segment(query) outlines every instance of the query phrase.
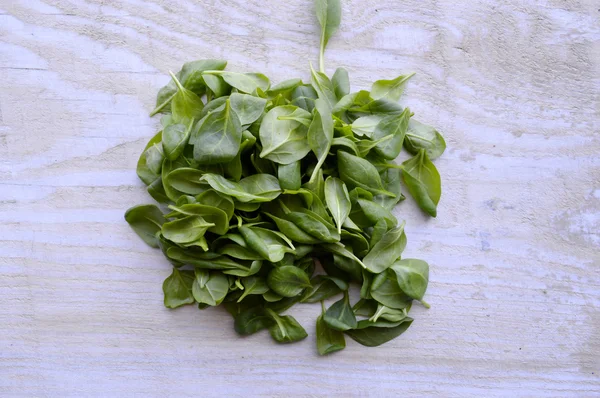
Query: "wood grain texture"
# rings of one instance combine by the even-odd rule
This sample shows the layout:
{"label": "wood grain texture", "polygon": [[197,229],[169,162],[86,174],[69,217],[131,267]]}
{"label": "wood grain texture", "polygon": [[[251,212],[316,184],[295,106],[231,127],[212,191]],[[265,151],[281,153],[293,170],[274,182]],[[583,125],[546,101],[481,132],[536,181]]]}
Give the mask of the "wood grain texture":
{"label": "wood grain texture", "polygon": [[[331,39],[325,60],[329,73],[339,64],[348,68],[354,88],[368,88],[373,80],[416,70],[403,101],[425,122],[437,126],[445,135],[449,149],[436,163],[443,178],[443,195],[436,220],[423,217],[409,199],[395,213],[407,221],[408,246],[405,255],[424,258],[431,263],[430,310],[415,308],[415,322],[405,335],[377,349],[365,348],[351,341],[343,352],[324,358],[317,357],[313,333],[302,344],[275,346],[265,332],[245,339],[235,335],[230,317],[224,310],[164,309],[160,284],[171,271],[160,253],[145,246],[123,220],[123,212],[132,205],[151,201],[134,171],[138,155],[158,127],[158,120],[147,118],[158,88],[168,81],[167,72],[194,58],[225,58],[233,71],[263,71],[276,82],[292,77],[308,78],[308,61],[317,62],[318,34],[311,1],[208,0],[204,1],[0,0],[0,396],[307,396],[590,397],[600,395],[600,10],[597,1],[480,0],[459,2],[447,0],[344,0],[341,32]],[[312,333],[318,305],[301,305],[290,311]]]}

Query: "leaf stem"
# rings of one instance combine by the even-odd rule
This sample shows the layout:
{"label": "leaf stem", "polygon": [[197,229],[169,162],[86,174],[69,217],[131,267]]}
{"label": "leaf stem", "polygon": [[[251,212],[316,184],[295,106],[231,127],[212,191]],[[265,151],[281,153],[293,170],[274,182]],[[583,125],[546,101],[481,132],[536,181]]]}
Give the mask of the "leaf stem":
{"label": "leaf stem", "polygon": [[162,103],[155,108],[149,115],[151,117],[155,115],[161,111],[167,104],[169,104],[172,99],[173,99],[177,92],[176,92],[170,96]]}
{"label": "leaf stem", "polygon": [[177,86],[179,90],[183,92],[184,90],[184,88],[180,82],[177,78],[173,73],[172,71],[169,71],[169,73],[172,78],[174,82]]}
{"label": "leaf stem", "polygon": [[325,73],[324,59],[325,45],[325,29],[322,29],[322,32],[320,44],[319,64],[319,68],[321,73]]}
{"label": "leaf stem", "polygon": [[430,309],[431,307],[428,303],[423,300],[419,300],[419,301],[425,308]]}

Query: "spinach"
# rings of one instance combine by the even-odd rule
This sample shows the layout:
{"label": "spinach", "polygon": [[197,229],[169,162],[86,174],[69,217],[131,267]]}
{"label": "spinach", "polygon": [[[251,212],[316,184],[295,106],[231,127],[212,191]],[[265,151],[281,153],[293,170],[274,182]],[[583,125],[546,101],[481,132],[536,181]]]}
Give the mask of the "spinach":
{"label": "spinach", "polygon": [[[364,346],[380,345],[403,333],[413,321],[407,316],[415,300],[429,307],[424,298],[429,279],[429,264],[418,259],[400,259],[407,242],[403,223],[394,216],[395,206],[404,199],[404,185],[423,211],[435,218],[441,194],[440,176],[432,161],[444,153],[446,142],[436,129],[414,120],[412,110],[398,103],[412,74],[374,82],[370,89],[350,93],[350,81],[347,70],[339,66],[331,76],[325,72],[324,51],[341,20],[340,0],[315,0],[315,12],[321,28],[318,71],[310,65],[310,84],[305,84],[297,77],[272,86],[265,74],[225,71],[226,61],[208,59],[185,63],[158,92],[154,114],[161,113],[160,130],[147,143],[137,161],[136,172],[150,196],[165,207],[148,204],[128,208],[124,218],[145,243],[161,250],[173,269],[163,284],[164,304],[168,308],[197,303],[199,309],[223,305],[234,318],[234,328],[239,335],[250,335],[266,328],[277,342],[285,343],[303,340],[308,334],[292,316],[280,314],[297,304],[321,302],[322,312],[316,322],[316,349],[321,356],[345,348],[344,332]],[[360,300],[352,306],[349,293],[352,285],[360,286]],[[403,150],[414,156],[400,165],[394,162]],[[326,309],[323,300],[344,296]]]}
{"label": "spinach", "polygon": [[429,277],[429,266],[425,261],[416,259],[403,259],[394,263],[390,268],[394,272],[399,288],[408,296],[422,302],[424,306],[429,307],[427,303],[422,300],[428,285]]}
{"label": "spinach", "polygon": [[187,127],[183,124],[172,124],[165,127],[162,138],[163,150],[167,159],[172,160],[176,160],[182,153],[189,139],[194,120],[192,119]]}
{"label": "spinach", "polygon": [[346,331],[345,333],[355,341],[365,346],[373,347],[381,345],[397,337],[408,329],[413,322],[413,318],[405,317],[397,326],[391,327],[386,327],[368,326],[370,323],[365,323],[360,326],[365,326],[365,327],[358,329]]}
{"label": "spinach", "polygon": [[348,72],[345,68],[340,67],[336,69],[336,70],[332,78],[332,82],[334,89],[335,94],[339,102],[342,98],[350,93],[350,84]]}
{"label": "spinach", "polygon": [[371,249],[367,255],[363,259],[363,263],[366,269],[373,273],[381,273],[392,265],[400,256],[406,246],[407,241],[404,229],[404,221],[400,226],[387,231],[375,245]]}
{"label": "spinach", "polygon": [[163,283],[164,301],[165,308],[176,308],[183,305],[194,303],[194,298],[192,294],[192,287],[194,280],[194,274],[190,271],[180,271],[176,268],[173,268],[172,273]]}
{"label": "spinach", "polygon": [[269,273],[267,281],[270,288],[276,293],[284,297],[294,297],[298,295],[306,288],[310,288],[311,286],[310,280],[307,274],[300,268],[293,266],[284,266],[275,268]]}
{"label": "spinach", "polygon": [[198,119],[199,114],[202,110],[204,104],[198,95],[184,87],[173,73],[169,72],[177,87],[177,92],[172,99],[171,103],[172,119],[178,123],[188,124],[191,120]]}
{"label": "spinach", "polygon": [[283,164],[288,164],[303,159],[310,150],[307,138],[307,127],[295,120],[287,119],[280,119],[281,116],[288,116],[294,113],[297,107],[290,105],[274,107],[266,114],[262,121],[259,133],[261,142],[263,147],[260,157],[268,159],[276,163]]}
{"label": "spinach", "polygon": [[269,327],[269,331],[274,340],[280,343],[287,343],[299,341],[307,337],[307,334],[304,328],[291,316],[281,316],[271,309],[267,308],[266,310],[275,323]]}
{"label": "spinach", "polygon": [[270,327],[274,322],[273,318],[269,315],[265,309],[261,307],[252,307],[243,311],[236,316],[235,315],[234,330],[241,335],[249,335]]}
{"label": "spinach", "polygon": [[224,274],[217,272],[211,272],[201,269],[196,269],[195,274],[195,278],[192,287],[192,293],[194,298],[197,302],[213,306],[219,305],[223,301],[229,290],[229,283],[226,276]]}
{"label": "spinach", "polygon": [[322,301],[340,293],[340,292],[348,290],[349,286],[346,282],[338,278],[324,275],[318,275],[310,280],[311,288],[305,292],[301,302],[312,303]]}
{"label": "spinach", "polygon": [[279,183],[282,188],[286,190],[296,190],[300,189],[301,185],[301,165],[300,161],[296,161],[286,165],[279,165],[277,169],[278,169],[278,177]]}
{"label": "spinach", "polygon": [[318,318],[316,322],[316,328],[317,350],[320,355],[324,355],[344,349],[346,345],[344,335],[343,333],[328,326],[324,319],[325,309],[322,303],[322,313]]}
{"label": "spinach", "polygon": [[367,160],[342,151],[337,151],[338,168],[340,177],[344,182],[352,187],[359,187],[375,194],[381,194],[392,197],[396,197],[394,194],[385,190],[382,184],[381,178],[376,168]]}
{"label": "spinach", "polygon": [[398,101],[404,90],[405,86],[407,82],[415,73],[410,73],[412,74],[398,76],[397,78],[390,80],[379,80],[373,83],[371,90],[371,97],[376,100],[382,98],[384,98],[393,101]]}
{"label": "spinach", "polygon": [[402,163],[403,169],[402,177],[408,188],[411,195],[416,200],[419,207],[433,217],[437,216],[437,205],[441,196],[441,183],[440,176],[434,165],[429,159],[424,149],[420,149],[417,155]]}
{"label": "spinach", "polygon": [[223,109],[209,114],[197,123],[194,131],[190,139],[194,147],[193,155],[195,160],[202,164],[212,164],[229,162],[233,160],[239,152],[242,136],[242,130],[240,120],[237,115],[232,109],[230,99],[227,99]]}
{"label": "spinach", "polygon": [[429,158],[433,160],[442,155],[446,147],[445,141],[442,135],[433,127],[421,123],[414,119],[411,119],[409,123],[408,128],[404,142],[404,146],[407,151],[415,155],[422,149],[426,151]]}
{"label": "spinach", "polygon": [[327,310],[323,316],[324,322],[331,328],[335,330],[342,331],[357,328],[357,321],[349,301],[349,296],[347,291],[344,291],[344,297],[340,300],[336,302],[330,307]]}
{"label": "spinach", "polygon": [[127,210],[125,214],[125,219],[134,230],[149,246],[157,248],[158,246],[157,234],[161,229],[164,222],[164,217],[162,212],[154,205],[138,205]]}
{"label": "spinach", "polygon": [[338,227],[338,233],[342,233],[341,229],[344,222],[350,213],[351,207],[350,197],[349,196],[348,191],[345,185],[340,179],[333,177],[328,177],[325,181],[324,190],[327,206],[333,217]]}
{"label": "spinach", "polygon": [[341,20],[341,7],[340,0],[315,0],[315,12],[321,28],[320,50],[319,57],[320,70],[324,73],[324,52],[329,40],[339,27]]}
{"label": "spinach", "polygon": [[314,182],[317,177],[318,179],[318,173],[326,159],[330,149],[333,138],[333,123],[330,108],[322,99],[317,99],[315,102],[315,114],[308,130],[307,138],[309,146],[318,159],[317,163],[314,167],[310,182]]}

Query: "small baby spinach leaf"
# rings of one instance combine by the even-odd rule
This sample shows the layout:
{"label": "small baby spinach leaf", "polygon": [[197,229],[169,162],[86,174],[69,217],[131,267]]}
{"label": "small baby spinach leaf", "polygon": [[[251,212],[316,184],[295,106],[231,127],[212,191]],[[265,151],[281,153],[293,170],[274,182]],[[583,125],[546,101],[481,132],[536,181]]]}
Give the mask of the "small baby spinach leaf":
{"label": "small baby spinach leaf", "polygon": [[324,319],[325,311],[323,304],[322,305],[322,313],[318,318],[316,324],[316,330],[317,350],[320,355],[326,355],[344,349],[346,345],[343,332],[338,331],[331,328],[327,325]]}
{"label": "small baby spinach leaf", "polygon": [[274,340],[275,340],[279,343],[287,343],[299,341],[307,337],[307,334],[304,328],[291,316],[281,316],[271,309],[267,308],[267,312],[275,322],[274,324],[269,327],[269,331]]}
{"label": "small baby spinach leaf", "polygon": [[249,308],[241,312],[235,317],[234,328],[237,333],[241,335],[251,335],[263,329],[269,328],[274,322],[273,318],[268,314],[264,308],[258,306]]}
{"label": "small baby spinach leaf", "polygon": [[[208,173],[201,176],[201,181],[205,181],[216,191],[222,194],[231,196],[238,200],[240,203],[255,202],[268,202],[273,199],[266,194],[263,196],[250,193],[245,190],[241,184],[243,180],[238,183],[230,181],[219,175]],[[273,194],[273,192],[269,190],[268,194]],[[245,184],[249,186],[254,184]],[[254,211],[255,209],[248,211]]]}
{"label": "small baby spinach leaf", "polygon": [[375,130],[379,124],[385,117],[385,115],[370,115],[357,118],[350,126],[354,134],[358,136],[365,136],[369,138],[372,138]]}
{"label": "small baby spinach leaf", "polygon": [[314,89],[318,93],[318,98],[323,100],[329,109],[333,109],[337,102],[337,99],[333,85],[329,78],[322,72],[318,72],[313,69],[311,64],[311,83]]}
{"label": "small baby spinach leaf", "polygon": [[408,188],[411,195],[416,200],[419,207],[433,217],[437,216],[437,205],[441,196],[441,182],[439,174],[435,166],[429,159],[424,149],[421,149],[414,157],[402,163],[403,171],[402,176],[404,181]]}
{"label": "small baby spinach leaf", "polygon": [[226,212],[218,208],[195,203],[193,204],[185,204],[181,206],[168,206],[174,212],[167,215],[167,217],[174,213],[191,216],[200,216],[207,222],[215,225],[207,230],[219,235],[223,235],[227,233],[229,226],[229,222],[227,214]]}
{"label": "small baby spinach leaf", "polygon": [[320,240],[305,232],[297,226],[292,222],[282,218],[277,217],[269,213],[264,213],[274,221],[277,226],[277,228],[293,241],[305,244],[315,244],[320,242]]}
{"label": "small baby spinach leaf", "polygon": [[350,214],[351,206],[350,198],[346,186],[340,179],[333,177],[328,177],[325,181],[324,190],[326,202],[329,209],[335,221],[338,228],[338,234],[342,232],[341,228],[345,220],[348,216]]}
{"label": "small baby spinach leaf", "polygon": [[254,93],[257,89],[261,89],[263,91],[268,91],[270,84],[269,79],[264,75],[260,73],[242,73],[223,71],[210,70],[203,73],[206,74],[210,74],[220,76],[228,84],[241,92],[250,94]]}
{"label": "small baby spinach leaf", "polygon": [[164,218],[163,214],[157,206],[153,205],[138,205],[127,210],[125,214],[125,219],[136,233],[150,246],[153,247],[158,248],[158,241],[156,235],[161,229],[164,222]]}
{"label": "small baby spinach leaf", "polygon": [[272,269],[268,276],[267,282],[269,287],[276,293],[284,297],[294,297],[300,294],[305,288],[311,288],[310,280],[306,273],[298,267],[292,266],[284,266]]}
{"label": "small baby spinach leaf", "polygon": [[191,129],[193,125],[193,118],[187,126],[187,127],[183,124],[172,124],[166,127],[163,132],[163,137],[162,141],[164,154],[168,160],[176,160],[181,154],[190,137]]}
{"label": "small baby spinach leaf", "polygon": [[279,119],[280,116],[289,116],[298,108],[291,105],[274,107],[266,114],[262,121],[259,132],[261,141],[263,148],[260,154],[260,158],[265,158],[280,164],[288,164],[299,160],[305,157],[310,150],[310,147],[307,140],[307,127],[295,120]]}
{"label": "small baby spinach leaf", "polygon": [[383,305],[384,305],[390,308],[399,309],[407,308],[410,304],[411,300],[399,287],[398,283],[393,278],[389,272],[385,272],[376,276],[373,280],[370,291],[371,297]]}
{"label": "small baby spinach leaf", "polygon": [[228,222],[232,218],[234,211],[234,205],[233,201],[229,196],[218,193],[217,190],[209,189],[197,195],[195,198],[198,204],[210,206],[218,208],[224,211],[227,215]]}
{"label": "small baby spinach leaf", "polygon": [[211,97],[217,98],[227,96],[231,90],[231,86],[224,81],[222,77],[208,74],[203,74],[203,81],[210,91],[207,95],[208,96],[212,93]]}
{"label": "small baby spinach leaf", "polygon": [[340,67],[336,69],[336,70],[332,78],[332,82],[335,94],[338,100],[338,101],[342,98],[350,93],[350,84],[348,72],[345,68]]}
{"label": "small baby spinach leaf", "polygon": [[399,258],[407,243],[406,236],[404,232],[405,221],[401,225],[386,232],[379,241],[373,246],[369,252],[363,259],[363,263],[368,271],[375,273],[379,273],[382,272],[388,268]]}
{"label": "small baby spinach leaf", "polygon": [[386,137],[392,137],[389,139],[379,143],[375,146],[374,150],[385,159],[395,159],[399,154],[402,148],[410,117],[410,111],[407,107],[401,114],[388,116],[382,119],[377,125],[372,135],[372,140],[381,140]]}
{"label": "small baby spinach leaf", "polygon": [[251,295],[261,295],[269,291],[269,288],[265,280],[261,277],[253,276],[243,278],[241,282],[244,288],[243,293],[238,300],[238,302],[242,301],[246,296]]}
{"label": "small baby spinach leaf", "polygon": [[321,73],[325,71],[324,66],[324,55],[325,49],[329,40],[339,27],[341,20],[341,7],[340,0],[315,0],[315,10],[317,18],[321,27],[321,34],[319,60]]}
{"label": "small baby spinach leaf", "polygon": [[215,226],[215,224],[205,221],[202,217],[196,216],[189,216],[164,223],[162,226],[161,232],[164,237],[175,243],[187,243],[194,242],[201,238],[207,230],[209,228]]}
{"label": "small baby spinach leaf", "polygon": [[416,259],[401,259],[403,260],[396,261],[390,268],[394,273],[399,287],[407,296],[420,301],[428,308],[428,304],[422,301],[422,299],[426,291],[429,279],[429,265],[425,261]]}
{"label": "small baby spinach leaf", "polygon": [[381,178],[377,170],[369,161],[342,151],[337,151],[338,168],[341,179],[352,188],[359,187],[375,194],[381,194],[392,197],[396,197],[394,194],[385,190],[382,183]]}
{"label": "small baby spinach leaf", "polygon": [[318,173],[326,159],[330,149],[333,138],[333,125],[330,107],[321,99],[317,99],[315,102],[315,114],[308,130],[307,136],[308,144],[311,149],[317,158],[317,163],[314,168],[311,176],[310,181],[314,181],[318,177]]}
{"label": "small baby spinach leaf", "polygon": [[291,251],[273,231],[265,230],[258,228],[254,228],[246,226],[242,226],[238,228],[245,241],[249,248],[253,250],[267,260],[271,262],[277,262],[282,260],[286,252]]}
{"label": "small baby spinach leaf", "polygon": [[369,317],[369,321],[375,323],[377,322],[379,318],[392,323],[399,322],[403,320],[403,319],[407,317],[407,309],[393,309],[380,304],[378,304],[376,309],[373,314]]}
{"label": "small baby spinach leaf", "polygon": [[371,97],[376,100],[382,98],[397,102],[400,98],[403,92],[407,82],[415,73],[410,73],[412,74],[398,76],[397,78],[390,80],[379,80],[373,83],[371,90]]}
{"label": "small baby spinach leaf", "polygon": [[329,223],[314,213],[307,210],[300,212],[291,212],[286,215],[287,219],[295,224],[305,232],[314,237],[319,239],[324,242],[336,242],[340,240],[340,236],[339,235],[333,226],[329,225]]}
{"label": "small baby spinach leaf", "polygon": [[196,269],[195,274],[195,278],[192,287],[192,293],[195,300],[199,303],[203,303],[212,306],[218,305],[223,301],[229,290],[229,283],[226,276],[219,272],[211,272],[201,269]]}
{"label": "small baby spinach leaf", "polygon": [[180,194],[198,195],[209,189],[208,185],[199,179],[205,174],[200,170],[187,167],[180,167],[169,172],[164,179],[165,189],[168,187],[176,190]]}
{"label": "small baby spinach leaf", "polygon": [[278,120],[291,120],[296,121],[304,126],[309,127],[312,121],[312,114],[300,107],[298,107],[290,114],[286,115],[278,116]]}
{"label": "small baby spinach leaf", "polygon": [[277,169],[278,169],[278,178],[281,188],[289,190],[296,190],[300,189],[301,185],[301,165],[300,161],[296,161],[286,165],[279,165]]}
{"label": "small baby spinach leaf", "polygon": [[162,131],[160,131],[149,141],[141,155],[138,161],[137,165],[136,172],[139,178],[147,185],[152,184],[156,179],[160,177],[160,172],[154,172],[153,169],[156,170],[156,166],[152,168],[148,167],[146,156],[146,152],[148,149],[156,144],[160,144],[162,140]]}
{"label": "small baby spinach leaf", "polygon": [[191,120],[198,119],[201,112],[204,106],[204,104],[198,95],[184,87],[173,73],[169,72],[177,87],[177,92],[172,99],[171,104],[172,117],[174,121],[178,123],[189,124]]}
{"label": "small baby spinach leaf", "polygon": [[194,303],[194,298],[192,294],[192,285],[194,281],[194,275],[192,271],[181,271],[173,267],[172,274],[166,278],[163,284],[164,302],[165,307],[170,308],[176,308],[188,304]]}
{"label": "small baby spinach leaf", "polygon": [[312,112],[314,105],[314,101],[318,98],[318,94],[311,85],[300,85],[294,89],[291,96],[292,100],[291,104],[307,111],[308,112]]}
{"label": "small baby spinach leaf", "polygon": [[242,130],[239,118],[233,110],[232,111],[230,100],[226,100],[224,109],[209,114],[197,124],[190,140],[194,147],[193,159],[202,164],[210,164],[230,162],[235,158],[240,149],[242,134]]}
{"label": "small baby spinach leaf", "polygon": [[155,143],[147,148],[144,154],[145,159],[147,168],[152,174],[157,175],[161,172],[161,168],[165,157],[163,147],[160,143]]}
{"label": "small baby spinach leaf", "polygon": [[266,94],[270,97],[275,97],[280,94],[286,94],[292,91],[297,87],[303,84],[301,79],[289,79],[275,85],[270,88]]}
{"label": "small baby spinach leaf", "polygon": [[366,327],[359,329],[346,331],[346,334],[354,340],[365,346],[373,347],[381,345],[397,337],[408,329],[413,322],[412,318],[407,317],[395,327],[386,327],[366,326],[370,323],[362,323]]}
{"label": "small baby spinach leaf", "polygon": [[340,331],[344,331],[356,328],[357,322],[355,315],[349,302],[349,296],[347,291],[344,291],[344,297],[330,306],[323,316],[324,322],[332,329]]}
{"label": "small baby spinach leaf", "polygon": [[428,157],[433,160],[442,155],[445,150],[446,146],[444,138],[436,129],[431,126],[421,123],[414,119],[411,119],[408,124],[408,128],[404,142],[404,146],[408,152],[414,155],[418,154],[420,149],[424,149],[427,153]]}
{"label": "small baby spinach leaf", "polygon": [[301,302],[312,303],[322,301],[334,296],[348,289],[348,283],[338,278],[324,275],[318,275],[311,279],[311,288],[307,290],[303,296]]}
{"label": "small baby spinach leaf", "polygon": [[257,120],[262,114],[265,108],[267,101],[266,99],[261,98],[250,95],[237,93],[233,93],[230,98],[231,107],[239,119],[242,126],[249,125]]}

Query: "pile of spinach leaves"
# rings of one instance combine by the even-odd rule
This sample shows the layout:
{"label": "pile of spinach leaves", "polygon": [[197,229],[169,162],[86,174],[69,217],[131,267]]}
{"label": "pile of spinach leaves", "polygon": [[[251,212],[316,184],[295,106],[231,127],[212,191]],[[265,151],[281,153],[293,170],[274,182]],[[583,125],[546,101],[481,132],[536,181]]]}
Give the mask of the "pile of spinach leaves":
{"label": "pile of spinach leaves", "polygon": [[[281,314],[296,303],[321,303],[322,311],[316,322],[317,348],[321,355],[344,349],[346,335],[365,346],[378,346],[402,334],[414,320],[407,315],[414,299],[428,306],[423,300],[429,277],[429,266],[425,261],[400,257],[407,243],[403,222],[399,222],[391,211],[404,197],[402,190],[404,185],[423,211],[434,217],[441,193],[440,177],[432,161],[445,151],[444,138],[433,128],[414,119],[412,111],[397,104],[411,74],[374,82],[369,90],[351,92],[348,71],[339,67],[331,77],[325,74],[323,54],[328,41],[340,25],[340,0],[315,0],[316,14],[322,29],[318,72],[311,67],[309,83],[295,78],[273,85],[264,74],[225,71],[226,61],[209,59],[186,63],[159,92],[153,114],[162,113],[162,128],[148,143],[137,163],[137,173],[159,205],[141,205],[128,209],[124,218],[147,244],[160,249],[173,266],[172,273],[163,283],[164,303],[168,308],[197,303],[200,309],[223,304],[234,318],[234,329],[243,336],[267,329],[275,341],[285,343],[303,340],[308,333],[292,316]],[[348,289],[353,283],[360,287],[360,299],[352,305]],[[404,148],[413,157],[399,165],[393,162]],[[323,300],[341,297],[326,309]]]}

